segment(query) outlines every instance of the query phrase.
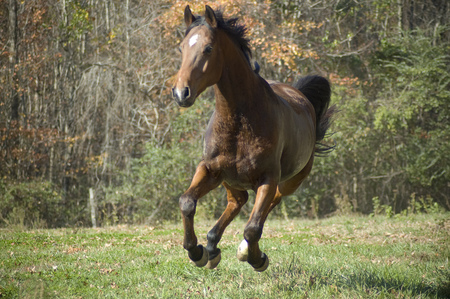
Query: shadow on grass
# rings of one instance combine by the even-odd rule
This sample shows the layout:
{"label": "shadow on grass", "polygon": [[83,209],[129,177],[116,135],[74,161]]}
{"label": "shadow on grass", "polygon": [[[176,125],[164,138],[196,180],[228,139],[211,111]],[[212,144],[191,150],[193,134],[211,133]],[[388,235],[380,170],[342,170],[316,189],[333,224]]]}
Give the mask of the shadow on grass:
{"label": "shadow on grass", "polygon": [[281,290],[295,292],[301,290],[302,292],[319,291],[339,293],[355,292],[362,296],[366,295],[389,294],[396,296],[401,294],[407,297],[426,296],[438,298],[450,298],[450,272],[439,269],[434,270],[434,279],[427,281],[423,281],[413,270],[404,272],[404,268],[394,268],[390,266],[376,266],[368,264],[356,264],[326,265],[325,263],[309,264],[294,257],[288,266],[274,266],[271,275],[276,276],[278,283],[277,287]]}

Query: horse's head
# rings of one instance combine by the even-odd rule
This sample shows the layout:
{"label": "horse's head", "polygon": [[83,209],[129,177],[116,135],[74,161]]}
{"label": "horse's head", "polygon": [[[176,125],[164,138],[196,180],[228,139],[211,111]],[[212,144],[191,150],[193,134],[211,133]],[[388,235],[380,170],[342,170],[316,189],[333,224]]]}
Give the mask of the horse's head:
{"label": "horse's head", "polygon": [[206,6],[204,17],[195,17],[187,5],[184,12],[184,17],[187,28],[185,38],[181,43],[180,48],[182,55],[182,64],[177,74],[175,83],[172,89],[172,96],[181,107],[189,107],[193,105],[198,95],[202,93],[206,88],[217,83],[220,79],[222,71],[222,66],[221,51],[216,45],[217,37],[216,39],[217,20],[214,11],[208,6]]}

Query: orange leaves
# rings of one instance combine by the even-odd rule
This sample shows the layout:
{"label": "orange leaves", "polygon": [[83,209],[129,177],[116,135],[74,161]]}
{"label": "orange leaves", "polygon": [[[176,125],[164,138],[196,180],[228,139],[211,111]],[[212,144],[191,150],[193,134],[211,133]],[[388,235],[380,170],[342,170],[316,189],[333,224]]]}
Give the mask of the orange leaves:
{"label": "orange leaves", "polygon": [[286,21],[283,25],[283,29],[293,34],[301,34],[302,31],[306,31],[308,32],[314,29],[317,29],[323,26],[323,22],[319,23],[312,22],[310,21],[300,20],[296,19],[298,20],[290,20]]}
{"label": "orange leaves", "polygon": [[100,155],[96,156],[92,156],[88,157],[85,158],[86,162],[87,168],[94,168],[101,167],[104,163],[108,157],[108,153],[105,152]]}
{"label": "orange leaves", "polygon": [[275,65],[283,65],[287,66],[291,70],[295,69],[295,54],[302,50],[298,46],[294,44],[290,44],[286,42],[282,42],[274,40],[265,43],[263,49],[268,49],[263,52],[261,56],[267,60],[270,64]]}
{"label": "orange leaves", "polygon": [[[319,58],[318,52],[308,47],[306,42],[301,42],[304,38],[304,34],[323,26],[323,23],[317,23],[309,21],[294,19],[287,17],[277,26],[271,26],[265,30],[264,34],[260,37],[256,38],[253,44],[260,47],[262,57],[266,59],[267,62],[275,66],[281,66],[287,68],[293,72],[300,72],[300,68],[299,61],[306,59],[313,59],[315,60]],[[269,18],[275,16],[266,16]]]}
{"label": "orange leaves", "polygon": [[30,174],[34,174],[44,168],[49,159],[50,148],[54,146],[60,139],[58,131],[53,129],[43,128],[32,128],[30,124],[31,120],[27,119],[28,123],[26,127],[20,125],[16,122],[12,122],[9,127],[4,126],[0,126],[0,140],[4,146],[0,153],[0,175],[10,176],[14,170],[18,168],[24,169]]}
{"label": "orange leaves", "polygon": [[[4,127],[0,127],[0,140],[4,141],[8,140],[12,143],[17,143],[21,142],[22,145],[30,144],[32,147],[43,146],[47,147],[53,145],[60,140],[59,132],[55,129],[43,128],[36,128],[24,127],[17,124],[17,122],[12,122],[10,128]],[[30,122],[28,119],[28,126]]]}
{"label": "orange leaves", "polygon": [[171,8],[159,18],[160,23],[164,25],[164,36],[174,44],[181,42],[183,36],[177,33],[177,29],[184,29],[183,16],[185,6],[189,5],[194,14],[203,14],[205,4],[209,5],[214,9],[220,8],[223,10],[225,17],[238,17],[241,24],[245,25],[248,31],[247,35],[253,47],[253,51],[259,54],[256,59],[265,59],[268,64],[278,67],[286,68],[293,72],[300,72],[300,61],[307,59],[317,60],[319,57],[318,53],[304,42],[304,34],[308,33],[315,29],[321,28],[324,24],[304,20],[296,19],[286,16],[279,20],[280,16],[275,14],[271,9],[272,1],[254,1],[250,2],[241,0],[227,1],[223,0],[212,2],[205,2],[198,0],[190,1],[174,0]]}
{"label": "orange leaves", "polygon": [[[242,0],[236,0],[230,1],[226,0],[210,1],[205,2],[200,0],[189,1],[179,0],[174,0],[170,9],[159,17],[159,22],[165,27],[164,32],[164,36],[169,39],[174,38],[177,29],[184,28],[183,18],[186,5],[189,5],[192,11],[196,15],[203,15],[205,9],[205,5],[209,5],[215,10],[220,8],[223,10],[226,17],[239,17],[242,24],[246,26],[249,31],[249,35],[257,34],[257,30],[264,27],[263,23],[258,20],[261,13],[266,14],[269,12],[269,5],[270,1],[266,0],[262,1],[256,1],[250,2]],[[176,42],[180,42],[180,36],[178,36]],[[253,17],[256,14],[258,18]]]}
{"label": "orange leaves", "polygon": [[349,77],[341,77],[337,74],[333,73],[329,75],[329,78],[332,84],[335,85],[344,86],[348,87],[357,86],[361,83],[357,77],[353,78]]}
{"label": "orange leaves", "polygon": [[261,56],[266,59],[268,63],[289,68],[292,72],[300,72],[298,60],[306,59],[308,58],[315,59],[319,58],[318,54],[314,50],[308,49],[304,49],[294,42],[286,39],[279,40],[276,36],[266,41],[265,39],[260,39],[256,41],[262,43],[261,46],[262,51]]}
{"label": "orange leaves", "polygon": [[73,164],[69,161],[68,160],[67,166],[68,166],[65,172],[65,175],[70,176],[76,176],[81,174],[85,174],[90,173],[88,172],[92,170],[94,171],[99,168],[104,166],[103,165],[105,164],[108,157],[108,153],[101,153],[103,154],[88,156],[84,157],[84,162],[76,165],[71,165]]}
{"label": "orange leaves", "polygon": [[69,147],[73,147],[76,142],[81,138],[80,136],[76,136],[72,137],[71,136],[67,136],[64,140],[64,141]]}
{"label": "orange leaves", "polygon": [[[82,136],[66,136],[61,132],[55,129],[41,127],[33,128],[32,124],[34,121],[32,116],[28,116],[28,122],[27,126],[23,126],[16,122],[11,122],[10,127],[0,126],[0,140],[4,147],[0,152],[0,176],[10,176],[15,169],[25,169],[29,175],[38,175],[43,173],[48,170],[49,162],[54,154],[58,155],[58,151],[64,148],[71,150],[75,145],[81,141]],[[74,163],[70,159],[61,163],[65,165],[65,174],[70,175],[85,174],[91,169],[95,169],[103,166],[104,162],[107,158],[107,154],[104,153],[97,156],[87,156],[82,163]]]}

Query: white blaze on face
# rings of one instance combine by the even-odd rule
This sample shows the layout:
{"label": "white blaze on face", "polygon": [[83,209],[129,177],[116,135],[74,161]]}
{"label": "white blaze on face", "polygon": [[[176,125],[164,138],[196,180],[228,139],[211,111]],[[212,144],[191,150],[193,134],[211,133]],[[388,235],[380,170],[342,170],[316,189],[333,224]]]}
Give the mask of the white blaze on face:
{"label": "white blaze on face", "polygon": [[196,34],[192,36],[189,40],[189,46],[191,47],[197,43],[199,36],[200,35]]}

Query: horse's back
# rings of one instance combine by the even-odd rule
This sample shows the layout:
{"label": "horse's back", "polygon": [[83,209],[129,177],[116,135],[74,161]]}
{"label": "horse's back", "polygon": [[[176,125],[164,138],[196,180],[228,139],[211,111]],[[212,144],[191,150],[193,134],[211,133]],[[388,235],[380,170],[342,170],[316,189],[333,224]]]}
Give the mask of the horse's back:
{"label": "horse's back", "polygon": [[271,88],[278,97],[287,102],[296,113],[300,115],[306,113],[311,115],[315,114],[314,108],[310,102],[306,97],[306,96],[293,86],[283,83],[271,80],[267,80]]}

